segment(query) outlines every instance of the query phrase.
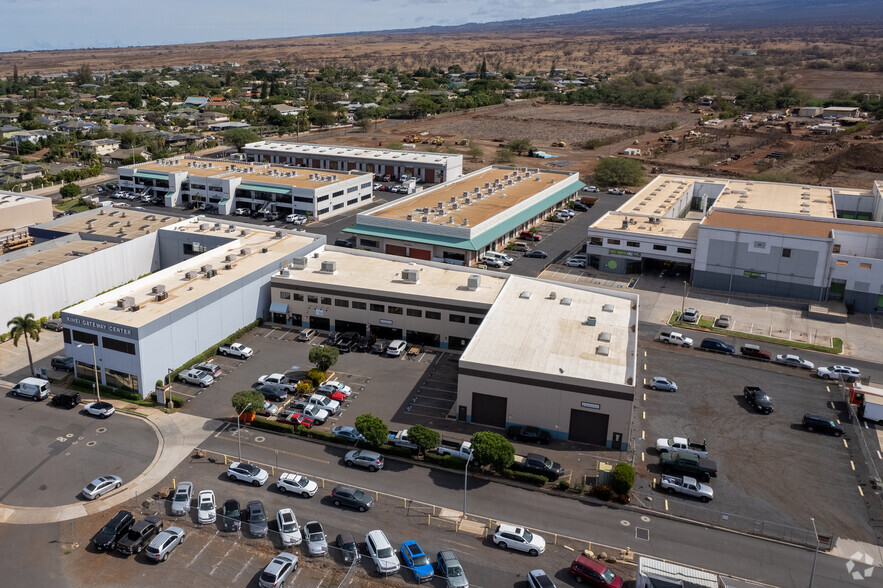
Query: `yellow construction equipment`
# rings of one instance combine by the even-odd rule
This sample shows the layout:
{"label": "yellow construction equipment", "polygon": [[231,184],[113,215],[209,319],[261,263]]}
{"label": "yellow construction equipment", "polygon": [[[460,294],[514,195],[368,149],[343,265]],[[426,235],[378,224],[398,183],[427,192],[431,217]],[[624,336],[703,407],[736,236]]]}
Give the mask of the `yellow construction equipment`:
{"label": "yellow construction equipment", "polygon": [[406,143],[416,143],[420,141],[420,137],[418,134],[414,133],[403,137],[402,141]]}

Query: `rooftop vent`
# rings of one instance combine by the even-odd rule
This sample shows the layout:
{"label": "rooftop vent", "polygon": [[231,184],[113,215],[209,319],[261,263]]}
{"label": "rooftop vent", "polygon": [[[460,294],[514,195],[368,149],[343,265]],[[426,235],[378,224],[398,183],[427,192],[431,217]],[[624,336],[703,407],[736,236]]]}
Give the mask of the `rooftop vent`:
{"label": "rooftop vent", "polygon": [[190,280],[196,279],[198,277],[199,273],[195,271],[187,271],[185,275],[185,279]]}
{"label": "rooftop vent", "polygon": [[406,219],[406,220],[411,221],[413,221],[413,214],[407,214]]}
{"label": "rooftop vent", "polygon": [[549,293],[548,298],[551,300],[555,300],[557,297],[557,293],[553,291]]}
{"label": "rooftop vent", "polygon": [[524,299],[530,299],[531,295],[531,292],[525,290],[520,293],[519,298]]}
{"label": "rooftop vent", "polygon": [[598,340],[604,342],[610,342],[611,340],[611,334],[608,332],[601,332],[598,337]]}
{"label": "rooftop vent", "polygon": [[117,300],[117,308],[124,309],[131,308],[134,304],[135,301],[133,296],[128,296]]}
{"label": "rooftop vent", "polygon": [[215,223],[213,226],[212,230],[214,231],[216,230],[220,230],[222,227],[220,223]]}
{"label": "rooftop vent", "polygon": [[275,232],[275,238],[279,239],[283,237],[283,231],[279,230]]}
{"label": "rooftop vent", "polygon": [[570,306],[572,303],[572,299],[568,297],[566,297],[561,299],[560,303],[561,305]]}
{"label": "rooftop vent", "polygon": [[596,317],[592,316],[588,316],[585,324],[591,327],[596,326]]}
{"label": "rooftop vent", "polygon": [[320,271],[323,272],[332,274],[336,273],[336,261],[321,261],[321,267]]}
{"label": "rooftop vent", "polygon": [[425,223],[428,223],[429,221],[429,217],[424,215],[424,216],[421,217],[421,221]]}
{"label": "rooftop vent", "polygon": [[469,226],[469,220],[468,218],[464,218],[463,226]]}
{"label": "rooftop vent", "polygon": [[467,289],[471,291],[475,291],[479,288],[481,280],[481,276],[476,274],[468,276],[467,283]]}
{"label": "rooftop vent", "polygon": [[210,226],[210,224],[208,223],[201,223],[200,226],[200,230],[203,231],[209,230]]}
{"label": "rooftop vent", "polygon": [[409,269],[403,269],[401,274],[403,282],[415,284],[419,283],[419,270],[415,269],[407,268]]}
{"label": "rooftop vent", "polygon": [[252,251],[251,248],[247,247],[240,249],[240,254],[243,256],[250,255]]}
{"label": "rooftop vent", "polygon": [[264,246],[261,250],[261,253],[267,253],[269,252],[269,248],[265,247]]}
{"label": "rooftop vent", "polygon": [[602,311],[607,312],[613,312],[615,307],[611,304],[604,304],[602,307]]}
{"label": "rooftop vent", "polygon": [[156,302],[161,302],[165,300],[169,297],[169,293],[165,291],[164,291],[157,293],[154,298]]}
{"label": "rooftop vent", "polygon": [[157,294],[158,294],[162,293],[166,291],[166,287],[163,285],[157,285],[152,288],[152,293]]}
{"label": "rooftop vent", "polygon": [[609,351],[610,351],[608,346],[605,346],[601,345],[603,346],[598,346],[596,349],[596,354],[602,356],[609,356]]}
{"label": "rooftop vent", "polygon": [[202,266],[200,271],[204,273],[208,273],[212,271],[213,270],[213,266],[209,264],[207,264]]}
{"label": "rooftop vent", "polygon": [[250,234],[251,233],[250,229],[242,229],[241,233],[240,231],[240,236],[246,236]]}

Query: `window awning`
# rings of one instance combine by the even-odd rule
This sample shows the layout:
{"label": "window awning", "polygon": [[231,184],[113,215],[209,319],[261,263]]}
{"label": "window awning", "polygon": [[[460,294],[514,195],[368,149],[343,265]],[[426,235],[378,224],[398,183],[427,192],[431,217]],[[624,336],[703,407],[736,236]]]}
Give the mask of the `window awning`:
{"label": "window awning", "polygon": [[168,180],[168,174],[162,173],[157,172],[145,171],[139,169],[136,170],[134,175],[137,177],[146,178],[165,180]]}
{"label": "window awning", "polygon": [[291,194],[291,189],[285,189],[268,186],[254,184],[242,183],[238,186],[238,189],[279,194]]}
{"label": "window awning", "polygon": [[279,314],[288,314],[289,308],[288,303],[278,302],[272,302],[270,306],[270,313]]}

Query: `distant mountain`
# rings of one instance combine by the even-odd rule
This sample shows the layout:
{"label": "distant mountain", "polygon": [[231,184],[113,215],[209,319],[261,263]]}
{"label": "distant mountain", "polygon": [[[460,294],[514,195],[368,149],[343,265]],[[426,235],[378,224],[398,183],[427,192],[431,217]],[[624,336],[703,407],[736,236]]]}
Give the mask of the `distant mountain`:
{"label": "distant mountain", "polygon": [[658,2],[602,9],[596,9],[554,16],[487,23],[475,23],[445,27],[428,27],[397,32],[434,31],[449,33],[504,31],[510,29],[545,28],[587,30],[668,28],[682,26],[733,29],[779,27],[785,25],[834,25],[858,22],[865,24],[883,23],[883,2],[879,0],[728,0],[663,0]]}

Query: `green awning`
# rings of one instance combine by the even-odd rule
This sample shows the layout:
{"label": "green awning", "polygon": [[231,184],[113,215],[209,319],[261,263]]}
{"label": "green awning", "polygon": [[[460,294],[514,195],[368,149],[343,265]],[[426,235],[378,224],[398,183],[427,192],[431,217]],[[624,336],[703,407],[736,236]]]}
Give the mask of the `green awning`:
{"label": "green awning", "polygon": [[164,180],[168,180],[168,174],[161,173],[157,172],[146,171],[140,170],[135,170],[135,176],[138,177],[156,179]]}
{"label": "green awning", "polygon": [[584,183],[578,181],[555,191],[513,216],[488,229],[468,239],[431,234],[415,231],[358,224],[342,230],[346,232],[371,237],[386,238],[474,251],[478,251],[502,236],[516,229],[546,210],[556,205],[561,201],[585,187]]}
{"label": "green awning", "polygon": [[253,191],[280,194],[291,194],[291,190],[267,186],[258,185],[252,184],[243,183],[239,185],[238,189],[249,190]]}

